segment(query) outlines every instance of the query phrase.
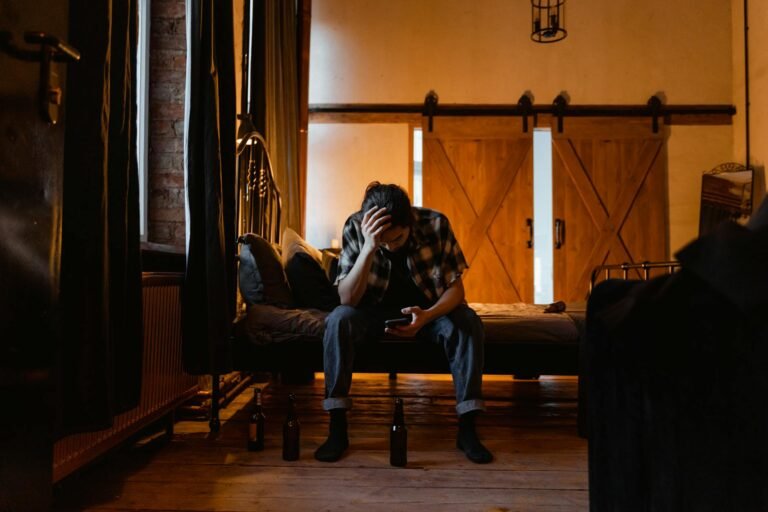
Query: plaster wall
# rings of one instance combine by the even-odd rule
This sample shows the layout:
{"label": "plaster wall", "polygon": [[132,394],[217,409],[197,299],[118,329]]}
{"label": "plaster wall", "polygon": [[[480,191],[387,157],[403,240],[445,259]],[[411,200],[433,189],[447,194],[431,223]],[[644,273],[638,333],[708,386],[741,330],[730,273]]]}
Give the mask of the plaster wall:
{"label": "plaster wall", "polygon": [[[660,93],[668,104],[734,104],[733,33],[734,18],[731,3],[717,0],[643,0],[583,0],[567,2],[565,25],[569,32],[567,39],[553,44],[535,44],[530,39],[530,3],[504,0],[481,0],[474,2],[454,0],[313,0],[309,95],[310,103],[421,103],[428,90],[436,90],[442,103],[515,103],[524,92],[531,91],[535,103],[548,103],[565,90],[573,104],[644,104],[652,94]],[[349,183],[360,175],[394,183],[407,178],[408,130],[405,124],[381,137],[376,130],[360,125],[318,125],[311,127],[308,168],[307,236],[324,238],[334,225],[338,231],[347,214],[333,207],[312,211],[327,198],[322,188],[314,188],[318,182]],[[668,143],[670,255],[698,234],[698,195],[701,172],[733,158],[735,130],[730,126],[672,126]],[[753,87],[768,93],[767,64],[764,57],[756,57],[764,66],[755,65]],[[760,5],[750,17],[765,19],[768,5]],[[348,141],[364,139],[363,132],[378,139],[354,146]],[[753,151],[757,159],[764,152],[753,134]],[[768,129],[756,120],[752,121],[755,134]],[[322,235],[313,233],[313,225],[327,225]],[[323,132],[322,150],[311,137]],[[359,203],[361,191],[352,189],[353,203]],[[341,205],[339,196],[332,203]]]}
{"label": "plaster wall", "polygon": [[316,124],[309,127],[308,140],[309,163],[307,181],[306,228],[307,240],[316,247],[322,248],[329,247],[333,239],[341,241],[342,228],[347,217],[360,208],[366,186],[373,180],[397,184],[408,190],[409,165],[408,126],[396,124],[350,124],[338,125]]}

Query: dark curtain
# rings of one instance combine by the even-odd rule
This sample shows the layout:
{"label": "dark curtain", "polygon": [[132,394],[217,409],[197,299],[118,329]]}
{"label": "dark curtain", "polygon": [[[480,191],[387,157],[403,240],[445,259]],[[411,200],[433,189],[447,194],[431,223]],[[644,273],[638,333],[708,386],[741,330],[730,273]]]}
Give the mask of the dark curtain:
{"label": "dark curtain", "polygon": [[183,325],[184,361],[186,370],[192,374],[223,373],[230,370],[229,338],[235,311],[235,223],[234,217],[235,123],[234,44],[232,3],[227,1],[205,0],[188,0],[188,28],[190,45],[188,49],[188,113],[186,135],[187,204],[189,213],[187,227],[187,261],[183,299]]}
{"label": "dark curtain", "polygon": [[59,436],[78,431],[102,429],[111,425],[114,415],[135,407],[140,399],[143,343],[139,233],[138,177],[136,151],[136,94],[134,86],[136,65],[137,21],[136,0],[115,0],[99,2],[70,0],[70,43],[82,52],[81,60],[68,68],[66,108],[67,113],[64,158],[61,283],[60,288],[63,336],[59,354],[59,391],[57,432]]}
{"label": "dark curtain", "polygon": [[250,104],[248,108],[255,129],[262,135],[266,135],[266,57],[266,5],[265,0],[252,0],[253,6],[253,25],[250,33],[252,53],[251,58],[251,73],[248,84],[243,83],[243,95],[247,94],[246,88],[250,86]]}

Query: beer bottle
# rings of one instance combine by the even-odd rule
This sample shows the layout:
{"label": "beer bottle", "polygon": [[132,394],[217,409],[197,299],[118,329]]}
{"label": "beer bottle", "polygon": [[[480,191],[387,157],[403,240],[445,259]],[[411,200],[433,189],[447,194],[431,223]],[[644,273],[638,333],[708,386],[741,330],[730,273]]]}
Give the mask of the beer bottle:
{"label": "beer bottle", "polygon": [[263,412],[261,390],[260,388],[254,388],[254,397],[255,403],[253,407],[252,412],[249,418],[248,431],[248,440],[247,447],[249,451],[260,451],[264,449],[264,428],[265,416]]}
{"label": "beer bottle", "polygon": [[290,393],[288,398],[289,402],[288,414],[283,427],[283,460],[290,461],[294,461],[299,459],[300,447],[300,424],[296,416],[295,405],[295,396]]}
{"label": "beer bottle", "polygon": [[407,466],[407,429],[405,425],[404,419],[403,402],[401,398],[395,398],[395,408],[393,422],[390,431],[390,465],[402,467]]}

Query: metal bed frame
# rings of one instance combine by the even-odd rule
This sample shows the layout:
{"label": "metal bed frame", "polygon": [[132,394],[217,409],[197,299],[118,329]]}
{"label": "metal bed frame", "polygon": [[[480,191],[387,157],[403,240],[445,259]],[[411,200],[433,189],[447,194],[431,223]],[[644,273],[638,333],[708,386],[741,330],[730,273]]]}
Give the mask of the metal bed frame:
{"label": "metal bed frame", "polygon": [[241,236],[247,233],[254,233],[273,243],[280,243],[280,225],[282,209],[282,203],[279,190],[276,184],[266,141],[260,133],[253,131],[247,134],[239,143],[237,149],[235,192],[237,202],[235,211],[237,240],[238,244],[242,243]]}
{"label": "metal bed frame", "polygon": [[621,272],[621,278],[625,280],[631,279],[630,272],[634,270],[634,274],[640,279],[647,280],[657,276],[652,274],[653,269],[664,269],[666,274],[672,274],[679,270],[680,266],[680,262],[673,260],[668,261],[633,263],[626,263],[597,266],[592,272],[590,276],[589,290],[590,294],[602,275],[603,280],[613,279],[613,272]]}
{"label": "metal bed frame", "polygon": [[[235,230],[237,247],[235,252],[239,254],[239,245],[244,242],[243,234],[254,233],[275,244],[280,242],[280,224],[282,209],[282,204],[279,190],[276,184],[266,141],[258,131],[250,131],[238,140],[236,155],[235,184]],[[220,428],[219,410],[243,390],[249,379],[236,378],[234,382],[224,382],[224,387],[229,388],[222,400],[222,383],[219,374],[211,374],[209,426],[211,432],[218,432]],[[243,313],[246,307],[238,288],[237,295],[237,312]]]}

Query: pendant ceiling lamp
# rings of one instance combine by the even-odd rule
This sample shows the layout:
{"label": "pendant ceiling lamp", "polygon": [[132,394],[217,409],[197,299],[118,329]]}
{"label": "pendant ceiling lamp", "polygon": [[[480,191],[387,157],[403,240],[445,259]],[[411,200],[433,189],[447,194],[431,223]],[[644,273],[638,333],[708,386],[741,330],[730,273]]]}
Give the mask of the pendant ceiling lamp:
{"label": "pendant ceiling lamp", "polygon": [[532,10],[532,27],[531,38],[534,42],[543,43],[550,43],[562,40],[567,36],[567,31],[565,28],[565,0],[531,0]]}

